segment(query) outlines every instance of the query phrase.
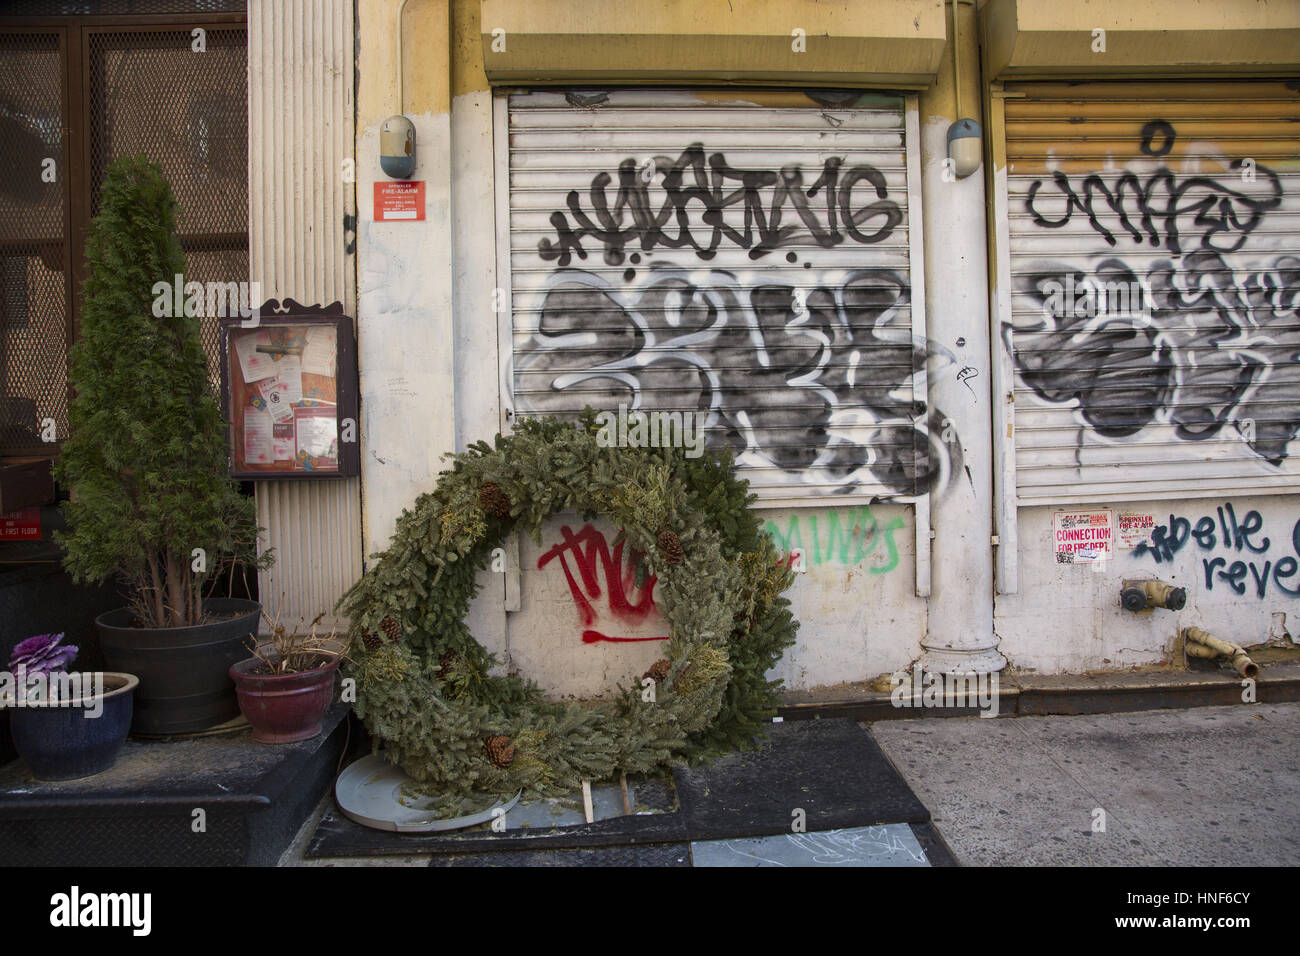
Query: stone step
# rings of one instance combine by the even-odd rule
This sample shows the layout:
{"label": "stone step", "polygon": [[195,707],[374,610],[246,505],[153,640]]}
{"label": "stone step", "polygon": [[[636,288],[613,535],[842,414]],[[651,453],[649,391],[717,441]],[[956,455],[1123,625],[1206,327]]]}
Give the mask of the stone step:
{"label": "stone step", "polygon": [[13,866],[114,866],[273,865],[331,784],[349,736],[349,704],[336,704],[327,715],[323,732],[311,740],[279,746],[253,742],[250,730],[161,741],[128,740],[115,766],[99,774],[73,781],[37,782],[21,759],[0,767],[0,859]]}

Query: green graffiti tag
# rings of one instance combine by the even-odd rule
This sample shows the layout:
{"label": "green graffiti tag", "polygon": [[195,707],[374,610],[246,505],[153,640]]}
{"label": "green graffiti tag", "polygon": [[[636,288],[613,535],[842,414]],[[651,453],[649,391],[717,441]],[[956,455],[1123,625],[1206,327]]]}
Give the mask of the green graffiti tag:
{"label": "green graffiti tag", "polygon": [[[894,570],[899,562],[899,552],[893,534],[904,526],[903,518],[896,515],[882,526],[873,514],[870,507],[865,505],[843,510],[830,510],[809,514],[803,523],[798,513],[790,515],[784,533],[775,521],[768,519],[765,530],[792,565],[800,554],[808,565],[815,566],[832,563],[848,566],[857,566],[879,548],[883,547],[883,560],[867,569],[874,574],[882,574]],[[804,536],[804,523],[807,527],[807,545]],[[819,516],[824,520],[819,527]]]}

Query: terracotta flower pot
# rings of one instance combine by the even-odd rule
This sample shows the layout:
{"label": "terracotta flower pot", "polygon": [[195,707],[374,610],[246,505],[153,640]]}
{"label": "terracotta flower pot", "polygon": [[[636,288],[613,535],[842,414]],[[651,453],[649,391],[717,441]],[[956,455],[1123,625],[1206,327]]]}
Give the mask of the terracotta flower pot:
{"label": "terracotta flower pot", "polygon": [[306,672],[289,674],[261,674],[253,673],[264,664],[258,658],[249,658],[231,666],[228,673],[235,684],[240,709],[253,728],[253,739],[266,743],[288,743],[313,738],[321,732],[324,718],[334,697],[334,679],[340,660],[336,657],[327,664]]}

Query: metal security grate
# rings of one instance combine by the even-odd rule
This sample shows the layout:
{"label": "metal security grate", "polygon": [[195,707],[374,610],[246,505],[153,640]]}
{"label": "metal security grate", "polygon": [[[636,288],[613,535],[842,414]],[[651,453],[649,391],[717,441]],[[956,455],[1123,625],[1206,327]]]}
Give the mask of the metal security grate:
{"label": "metal security grate", "polygon": [[[248,280],[247,77],[247,45],[245,29],[206,29],[203,52],[194,51],[191,28],[89,33],[90,145],[91,215],[97,211],[97,200],[108,165],[119,156],[142,153],[161,167],[178,200],[178,228],[186,257],[185,281],[230,283]],[[217,318],[203,319],[203,340],[214,389],[219,383]]]}
{"label": "metal security grate", "polygon": [[1300,485],[1300,144],[1300,96],[1294,83],[1282,81],[1019,83],[1006,103],[1010,311],[1003,314],[1003,338],[1015,363],[1014,418],[1016,491],[1021,504],[1113,501],[1251,493],[1291,493]]}
{"label": "metal security grate", "polygon": [[47,452],[50,445],[41,443],[41,422],[52,419],[59,436],[67,432],[67,358],[66,203],[63,161],[63,72],[60,34],[53,32],[0,32],[0,171],[0,221],[4,228],[0,232],[0,452],[18,454]]}
{"label": "metal security grate", "polygon": [[802,501],[820,495],[863,500],[924,495],[935,475],[926,424],[924,359],[912,308],[906,116],[902,97],[864,95],[842,109],[826,110],[800,92],[620,91],[589,107],[551,91],[509,97],[509,206],[513,407],[524,414],[574,415],[588,404],[612,415],[620,406],[670,416],[699,415],[711,446],[731,446],[752,489],[765,501]]}
{"label": "metal security grate", "polygon": [[[68,347],[75,335],[79,303],[74,291],[85,277],[82,251],[88,219],[95,214],[107,165],[118,156],[142,153],[161,166],[179,200],[178,226],[186,258],[185,279],[200,282],[242,283],[248,279],[247,86],[246,29],[228,14],[243,11],[243,2],[178,3],[159,2],[54,4],[33,2],[6,7],[0,19],[23,14],[50,18],[33,24],[21,21],[0,29],[0,193],[0,387],[0,455],[52,454],[58,446],[41,440],[51,423],[59,440],[68,433]],[[218,14],[213,22],[111,24],[94,16],[169,12]],[[214,390],[219,386],[217,318],[203,320],[203,340]],[[203,28],[203,51],[196,51],[194,28]]]}
{"label": "metal security grate", "polygon": [[246,0],[8,0],[2,15],[39,17],[62,16],[124,16],[217,13],[244,13],[247,6]]}

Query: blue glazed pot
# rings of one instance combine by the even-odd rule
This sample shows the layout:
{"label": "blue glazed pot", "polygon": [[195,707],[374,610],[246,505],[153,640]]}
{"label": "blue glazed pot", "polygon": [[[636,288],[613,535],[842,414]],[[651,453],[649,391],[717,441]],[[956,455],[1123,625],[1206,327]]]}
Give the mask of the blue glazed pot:
{"label": "blue glazed pot", "polygon": [[114,764],[129,731],[133,714],[133,694],[140,681],[134,675],[117,672],[103,672],[103,693],[96,695],[90,691],[74,699],[58,701],[55,705],[28,704],[9,708],[11,734],[17,750],[37,779],[47,781],[74,779],[92,775],[108,769]]}

